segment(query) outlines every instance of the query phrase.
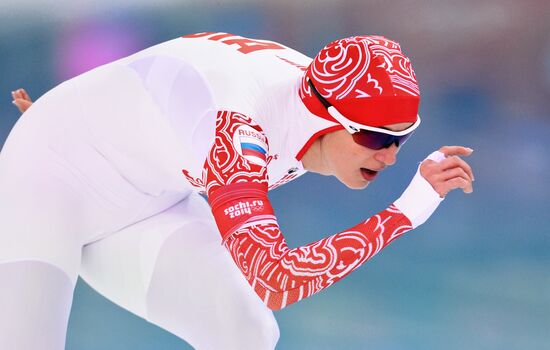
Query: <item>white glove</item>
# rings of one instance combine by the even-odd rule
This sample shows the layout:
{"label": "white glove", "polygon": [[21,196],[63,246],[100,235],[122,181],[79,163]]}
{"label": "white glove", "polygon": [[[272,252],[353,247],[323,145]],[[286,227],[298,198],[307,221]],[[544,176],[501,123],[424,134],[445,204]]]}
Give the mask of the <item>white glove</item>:
{"label": "white glove", "polygon": [[[411,222],[414,229],[424,223],[433,213],[444,199],[435,191],[431,185],[420,173],[420,165],[419,165],[416,173],[409,185],[398,199],[393,203]],[[438,163],[445,159],[445,155],[439,151],[435,151],[428,156],[425,160],[432,160]]]}

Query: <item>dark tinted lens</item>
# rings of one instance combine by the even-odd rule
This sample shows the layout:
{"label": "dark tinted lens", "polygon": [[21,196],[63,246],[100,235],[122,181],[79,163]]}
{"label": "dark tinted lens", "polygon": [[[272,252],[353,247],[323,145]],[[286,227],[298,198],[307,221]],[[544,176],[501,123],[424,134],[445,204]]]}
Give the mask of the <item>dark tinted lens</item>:
{"label": "dark tinted lens", "polygon": [[400,146],[404,144],[412,135],[415,132],[413,131],[405,135],[397,137],[400,138],[399,141],[398,146]]}
{"label": "dark tinted lens", "polygon": [[377,150],[384,148],[390,147],[394,142],[398,147],[404,144],[412,134],[412,132],[408,134],[401,136],[396,136],[378,132],[367,130],[362,130],[351,135],[356,143],[361,145],[370,149]]}
{"label": "dark tinted lens", "polygon": [[360,131],[352,134],[353,139],[356,143],[361,145],[370,149],[378,150],[384,148],[386,144],[387,144],[393,139],[392,135],[385,134],[367,130],[360,130]]}

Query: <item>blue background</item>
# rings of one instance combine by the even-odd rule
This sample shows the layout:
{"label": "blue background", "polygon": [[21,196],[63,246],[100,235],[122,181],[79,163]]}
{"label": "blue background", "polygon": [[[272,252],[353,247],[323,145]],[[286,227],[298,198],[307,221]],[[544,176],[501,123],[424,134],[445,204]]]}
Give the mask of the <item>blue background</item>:
{"label": "blue background", "polygon": [[[412,60],[421,86],[423,124],[399,155],[399,161],[364,191],[351,191],[331,178],[308,174],[270,194],[289,246],[305,244],[349,227],[384,208],[399,196],[410,180],[419,161],[442,145],[461,144],[476,150],[468,160],[476,173],[475,190],[470,196],[457,191],[450,194],[429,222],[399,239],[357,271],[326,291],[276,313],[282,335],[277,349],[550,349],[550,158],[547,144],[550,138],[550,4],[546,1],[404,1],[310,1],[297,3],[289,1],[199,1],[120,2],[6,1],[0,7],[0,146],[20,114],[10,103],[10,91],[24,86],[35,99],[60,82],[93,67],[154,44],[191,32],[221,31],[278,41],[312,56],[330,40],[357,34],[381,34],[399,41]],[[76,288],[66,349],[189,349],[180,339],[115,306],[80,281]]]}

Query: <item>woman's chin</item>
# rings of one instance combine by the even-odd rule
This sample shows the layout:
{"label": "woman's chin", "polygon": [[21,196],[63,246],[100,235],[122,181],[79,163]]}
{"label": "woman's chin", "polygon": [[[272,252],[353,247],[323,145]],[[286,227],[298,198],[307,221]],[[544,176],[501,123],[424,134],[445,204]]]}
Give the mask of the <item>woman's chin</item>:
{"label": "woman's chin", "polygon": [[344,181],[340,180],[342,183],[350,189],[356,190],[360,190],[364,189],[368,186],[370,182],[362,179],[363,180],[357,181]]}

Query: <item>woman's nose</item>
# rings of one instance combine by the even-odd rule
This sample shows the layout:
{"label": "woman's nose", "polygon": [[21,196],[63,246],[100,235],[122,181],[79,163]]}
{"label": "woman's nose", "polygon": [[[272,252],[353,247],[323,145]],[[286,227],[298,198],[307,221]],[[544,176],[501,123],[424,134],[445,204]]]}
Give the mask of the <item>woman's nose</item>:
{"label": "woman's nose", "polygon": [[375,159],[385,164],[386,166],[393,165],[396,161],[397,154],[399,150],[399,146],[398,148],[394,142],[392,145],[386,148],[383,148],[377,151],[374,156]]}

